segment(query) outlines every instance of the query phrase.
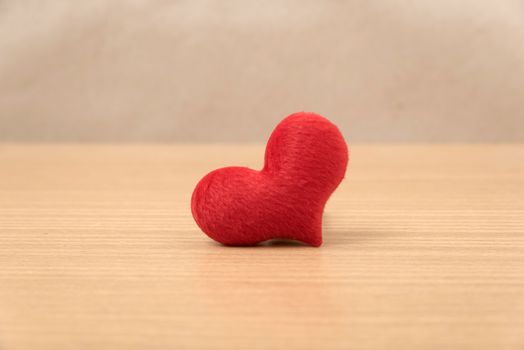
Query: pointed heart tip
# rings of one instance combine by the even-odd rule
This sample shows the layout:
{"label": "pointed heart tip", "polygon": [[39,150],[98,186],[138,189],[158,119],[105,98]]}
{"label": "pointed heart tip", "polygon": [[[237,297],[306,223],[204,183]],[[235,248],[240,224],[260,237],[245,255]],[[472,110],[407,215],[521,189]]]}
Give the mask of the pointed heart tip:
{"label": "pointed heart tip", "polygon": [[312,236],[314,237],[309,237],[301,239],[299,240],[306,244],[313,247],[320,247],[322,244],[323,243],[322,236]]}

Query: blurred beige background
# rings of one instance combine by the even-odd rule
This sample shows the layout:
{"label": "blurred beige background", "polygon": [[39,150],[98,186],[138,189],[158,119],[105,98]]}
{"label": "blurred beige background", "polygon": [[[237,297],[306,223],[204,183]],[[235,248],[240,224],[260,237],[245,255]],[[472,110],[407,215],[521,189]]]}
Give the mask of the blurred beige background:
{"label": "blurred beige background", "polygon": [[295,111],[316,111],[335,121],[351,141],[524,141],[524,4],[523,0],[481,1],[466,0],[424,1],[308,1],[304,0],[260,1],[52,1],[0,0],[0,141],[263,141],[280,118]]}

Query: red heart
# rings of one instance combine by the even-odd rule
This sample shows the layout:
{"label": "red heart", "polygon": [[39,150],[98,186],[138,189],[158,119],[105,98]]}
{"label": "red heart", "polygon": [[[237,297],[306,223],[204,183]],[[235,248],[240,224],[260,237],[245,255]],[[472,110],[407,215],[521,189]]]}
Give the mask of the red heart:
{"label": "red heart", "polygon": [[226,245],[253,245],[274,238],[298,240],[313,246],[320,246],[322,242],[322,215],[325,203],[344,177],[348,160],[348,149],[343,137],[337,127],[328,120],[316,114],[302,112],[293,114],[282,120],[272,133],[266,147],[264,168],[258,171],[243,167],[228,167],[214,170],[200,180],[193,193],[191,206],[193,217],[201,229],[211,238]]}

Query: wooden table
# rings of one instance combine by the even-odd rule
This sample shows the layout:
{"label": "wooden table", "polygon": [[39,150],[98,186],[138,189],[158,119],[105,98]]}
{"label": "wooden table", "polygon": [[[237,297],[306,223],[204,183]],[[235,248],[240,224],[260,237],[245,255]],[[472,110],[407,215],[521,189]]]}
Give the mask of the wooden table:
{"label": "wooden table", "polygon": [[224,165],[262,166],[263,147],[258,145],[20,145],[0,144],[0,349],[339,349],[524,349],[524,145],[353,145],[347,179],[328,203],[324,218],[324,245],[320,248],[278,243],[251,248],[221,247],[202,234],[191,217],[189,202],[194,185],[208,171]]}

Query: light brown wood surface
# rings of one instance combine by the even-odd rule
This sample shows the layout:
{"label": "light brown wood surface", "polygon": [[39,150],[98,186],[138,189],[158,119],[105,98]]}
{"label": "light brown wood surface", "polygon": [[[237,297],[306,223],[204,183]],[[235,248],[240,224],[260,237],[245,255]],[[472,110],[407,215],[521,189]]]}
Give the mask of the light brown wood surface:
{"label": "light brown wood surface", "polygon": [[0,144],[0,349],[417,349],[524,349],[524,145],[355,145],[351,150],[351,159],[347,178],[328,203],[324,217],[324,244],[321,248],[279,243],[250,248],[222,247],[200,232],[192,219],[189,206],[191,191],[203,174],[221,165],[262,166],[263,146],[252,145],[16,145]]}

